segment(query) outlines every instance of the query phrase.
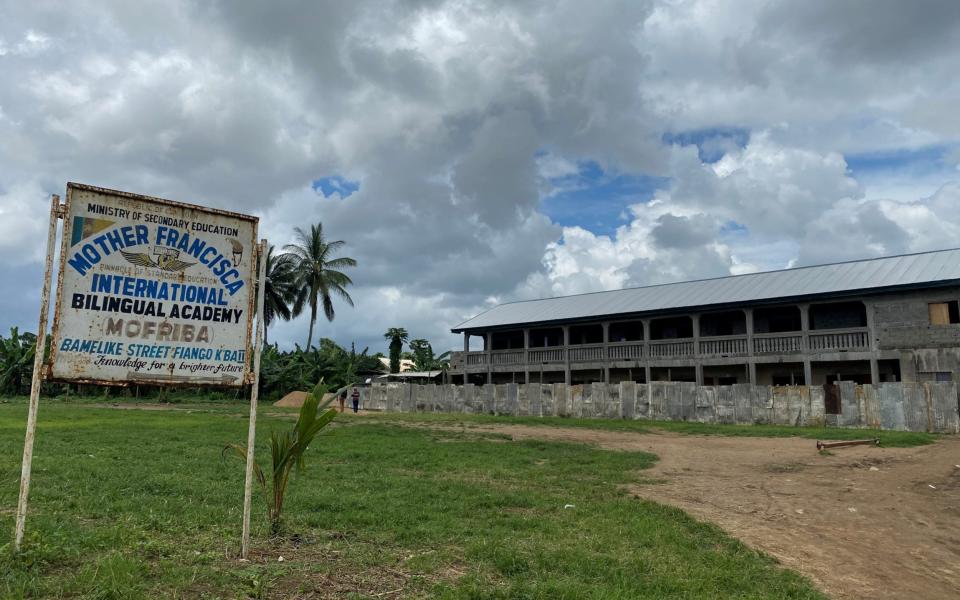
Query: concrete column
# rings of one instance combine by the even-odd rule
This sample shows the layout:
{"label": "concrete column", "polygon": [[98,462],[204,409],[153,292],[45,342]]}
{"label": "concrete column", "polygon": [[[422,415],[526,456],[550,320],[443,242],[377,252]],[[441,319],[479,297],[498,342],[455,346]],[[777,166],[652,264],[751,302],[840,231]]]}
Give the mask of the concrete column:
{"label": "concrete column", "polygon": [[810,358],[810,347],[809,338],[810,324],[809,311],[810,305],[806,303],[798,305],[800,311],[802,336],[801,347],[803,355],[803,364],[805,385],[809,386],[812,385],[812,366]]}
{"label": "concrete column", "polygon": [[877,358],[873,357],[870,360],[870,364],[871,380],[873,385],[880,383],[879,368],[878,362]]}
{"label": "concrete column", "polygon": [[463,356],[462,360],[463,380],[465,385],[468,381],[468,364],[469,344],[469,340],[470,334],[464,331],[463,336]]}
{"label": "concrete column", "polygon": [[809,339],[810,324],[809,319],[809,304],[803,303],[805,304],[799,304],[802,336],[801,348],[803,353],[806,354],[810,352]]}
{"label": "concrete column", "polygon": [[694,356],[700,356],[699,343],[699,339],[700,335],[699,326],[700,314],[694,314],[689,316],[692,324],[692,328],[694,351]]}
{"label": "concrete column", "polygon": [[690,316],[692,325],[693,343],[693,351],[695,359],[695,383],[699,386],[703,386],[703,368],[702,361],[700,357],[699,339],[700,335],[700,314],[694,314]]}
{"label": "concrete column", "polygon": [[869,347],[871,351],[875,352],[878,350],[877,335],[875,324],[874,306],[872,303],[864,302],[869,341]]}
{"label": "concrete column", "polygon": [[649,352],[650,330],[650,319],[641,319],[643,330],[643,340],[644,344],[643,349],[643,358],[645,373],[645,377],[646,383],[650,383],[651,377],[650,356]]}
{"label": "concrete column", "polygon": [[488,331],[485,335],[485,345],[484,349],[486,353],[486,360],[487,374],[486,383],[492,383],[492,333]]}
{"label": "concrete column", "polygon": [[565,383],[570,386],[571,383],[571,372],[569,356],[570,336],[570,326],[565,325],[562,326],[563,336],[563,347],[565,370]]}
{"label": "concrete column", "polygon": [[524,340],[523,345],[524,349],[523,354],[523,366],[526,385],[530,383],[529,359],[530,337],[530,328],[523,328],[523,338]]}
{"label": "concrete column", "polygon": [[748,382],[755,385],[757,381],[756,370],[756,364],[754,354],[754,329],[753,308],[744,309],[748,361],[747,364],[747,374]]}
{"label": "concrete column", "polygon": [[607,345],[610,341],[609,336],[609,330],[610,322],[601,322],[602,330],[602,341],[603,345],[602,352],[602,360],[604,364],[603,371],[603,382],[609,384],[610,382],[610,373]]}

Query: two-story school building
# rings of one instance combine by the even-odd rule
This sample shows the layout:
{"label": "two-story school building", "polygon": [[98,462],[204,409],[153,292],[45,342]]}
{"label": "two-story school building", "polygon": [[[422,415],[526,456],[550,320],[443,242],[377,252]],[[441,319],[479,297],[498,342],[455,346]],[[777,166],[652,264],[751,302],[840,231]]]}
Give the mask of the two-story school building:
{"label": "two-story school building", "polygon": [[[863,383],[902,381],[958,381],[960,370],[960,248],[652,286],[501,304],[456,326],[451,331],[463,334],[463,352],[454,353],[450,369],[455,381],[478,383],[557,383],[691,381],[706,385],[749,383],[772,385],[821,385],[845,379]],[[482,339],[482,350],[471,350],[471,338]]]}

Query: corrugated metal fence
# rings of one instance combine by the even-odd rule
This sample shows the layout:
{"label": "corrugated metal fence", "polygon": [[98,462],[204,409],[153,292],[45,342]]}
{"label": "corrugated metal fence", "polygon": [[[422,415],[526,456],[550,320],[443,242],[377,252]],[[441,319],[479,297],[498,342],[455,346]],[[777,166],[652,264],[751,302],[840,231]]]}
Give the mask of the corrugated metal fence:
{"label": "corrugated metal fence", "polygon": [[535,416],[558,416],[592,418],[679,420],[709,423],[747,424],[770,424],[800,426],[823,425],[948,433],[960,433],[957,389],[955,383],[886,383],[860,386],[850,382],[839,382],[840,414],[825,413],[824,388],[819,386],[776,387],[741,384],[726,386],[704,386],[683,382],[653,382],[649,384],[623,382],[618,384],[568,385],[564,384],[442,385],[376,385],[362,390],[362,404],[365,409],[393,412],[424,412]]}

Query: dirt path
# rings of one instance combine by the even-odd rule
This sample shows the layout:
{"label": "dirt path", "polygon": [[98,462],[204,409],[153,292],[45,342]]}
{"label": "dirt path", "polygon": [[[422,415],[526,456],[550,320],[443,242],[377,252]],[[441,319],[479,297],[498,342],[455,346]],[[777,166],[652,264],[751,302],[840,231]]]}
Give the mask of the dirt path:
{"label": "dirt path", "polygon": [[808,575],[833,598],[896,598],[955,599],[960,597],[960,438],[950,438],[929,446],[914,448],[853,447],[834,450],[832,456],[819,456],[813,440],[794,438],[757,438],[611,432],[586,429],[499,425],[470,428],[512,435],[514,439],[532,438],[590,443],[613,449],[649,451],[661,459],[646,475],[667,480],[662,484],[632,486],[631,491],[642,497],[679,507],[700,519],[713,522],[749,545],[775,556],[783,565]]}

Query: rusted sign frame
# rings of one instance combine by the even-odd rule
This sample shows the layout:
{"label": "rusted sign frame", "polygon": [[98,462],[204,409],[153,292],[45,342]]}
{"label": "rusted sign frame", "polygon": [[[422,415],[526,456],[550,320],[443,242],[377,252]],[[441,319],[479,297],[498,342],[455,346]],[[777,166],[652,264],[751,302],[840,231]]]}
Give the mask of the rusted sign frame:
{"label": "rusted sign frame", "polygon": [[42,289],[39,322],[37,330],[34,363],[22,462],[20,487],[16,517],[14,549],[19,553],[24,535],[32,465],[33,447],[34,443],[40,390],[43,380],[42,369],[48,318],[53,256],[55,251],[57,223],[66,213],[58,195],[52,195],[51,204],[43,285]]}
{"label": "rusted sign frame", "polygon": [[[256,243],[258,231],[259,219],[254,216],[155,197],[68,181],[66,195],[66,203],[63,209],[64,223],[62,234],[57,279],[57,295],[55,303],[51,341],[51,352],[50,359],[46,366],[46,378],[51,381],[70,383],[127,387],[132,383],[139,385],[154,385],[170,387],[239,387],[251,383],[253,377],[250,352],[244,358],[244,371],[237,383],[221,383],[198,380],[177,381],[166,379],[153,379],[148,376],[136,378],[132,380],[104,380],[92,378],[53,378],[52,373],[52,365],[56,359],[62,303],[65,293],[62,286],[68,249],[68,241],[72,236],[73,223],[67,217],[71,210],[74,190],[85,191],[188,210],[251,222],[253,227],[252,240]],[[247,305],[247,315],[245,337],[245,347],[250,348],[256,298],[251,291]],[[257,265],[256,260],[251,260],[248,281],[255,282]]]}

